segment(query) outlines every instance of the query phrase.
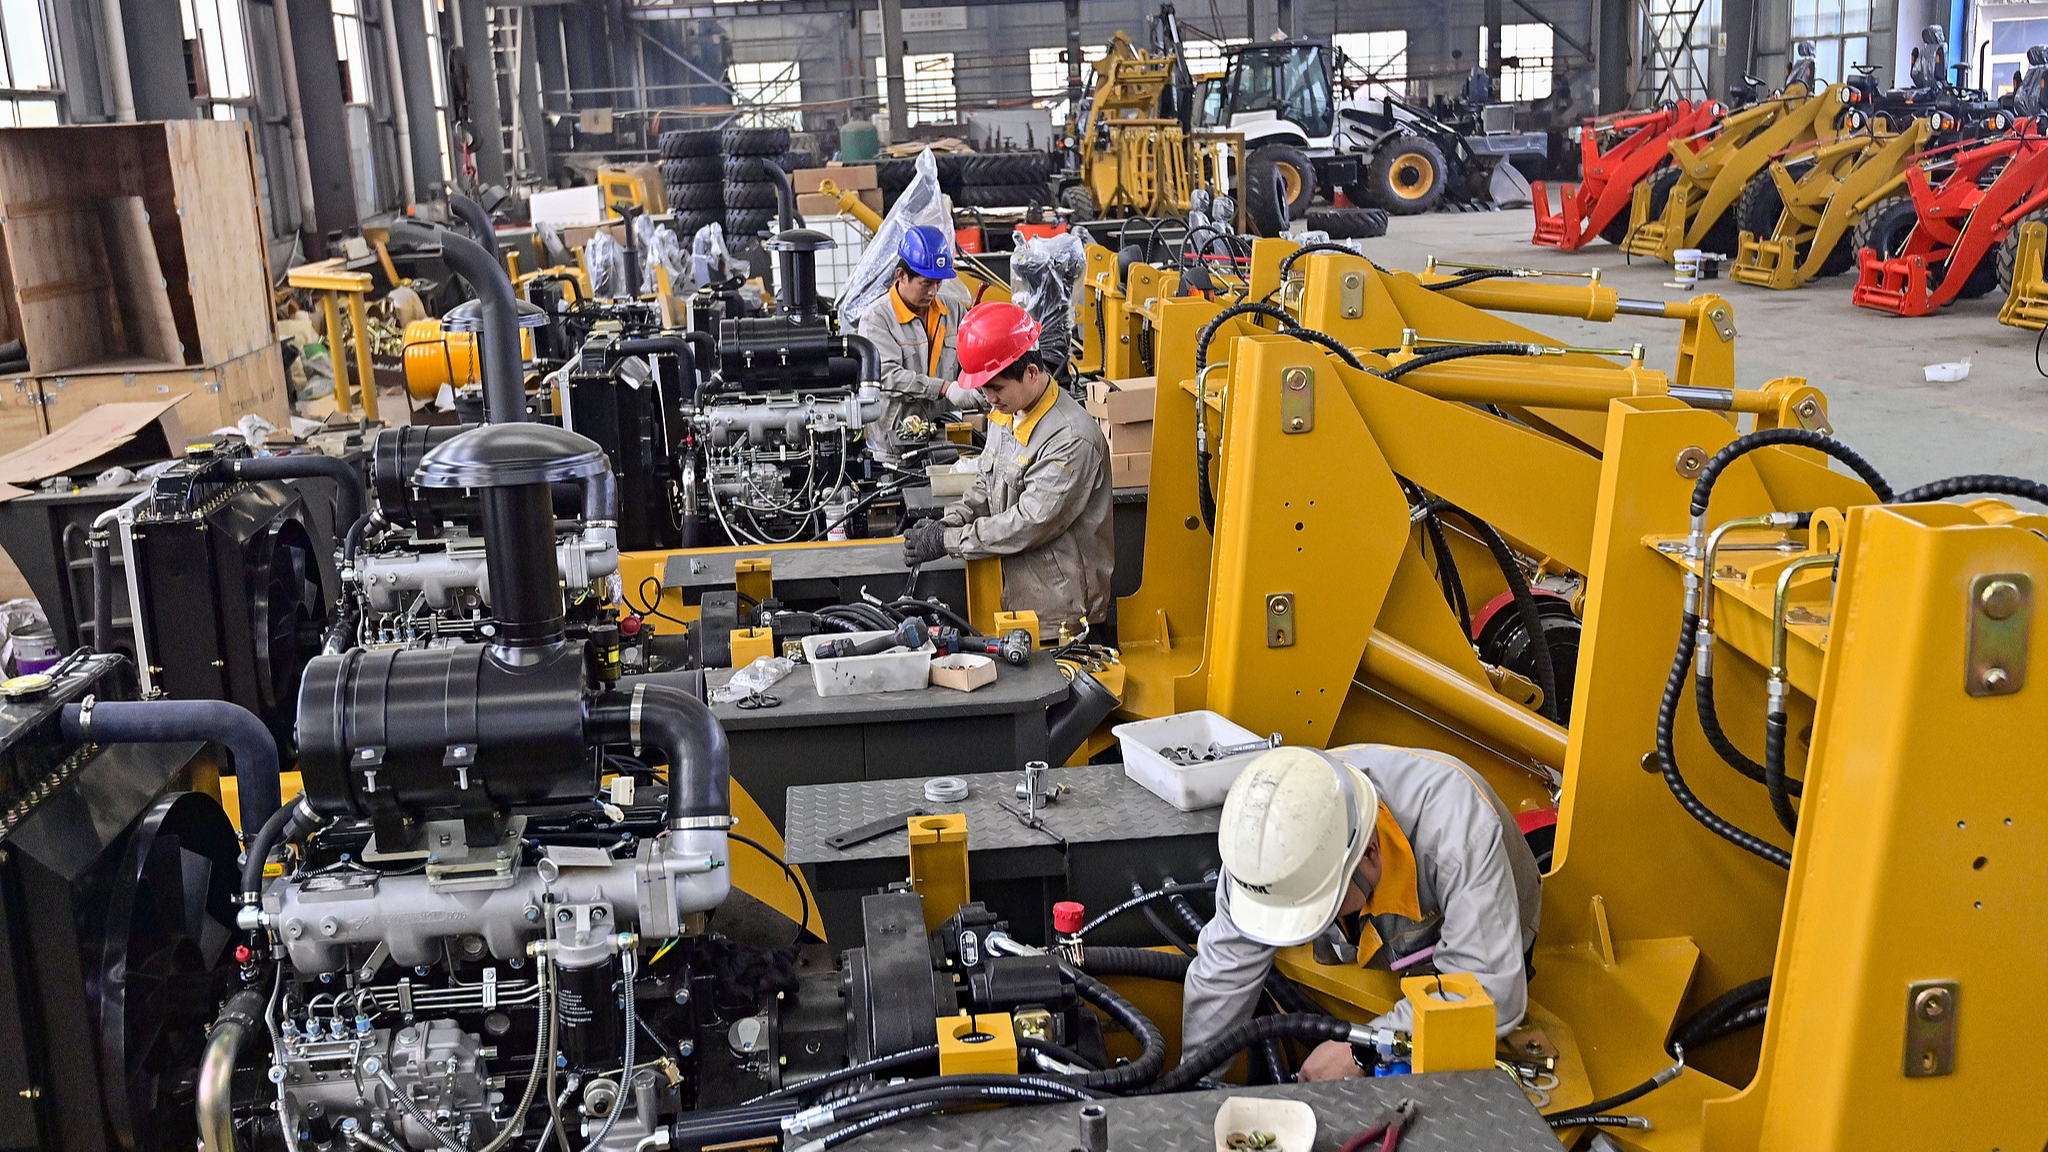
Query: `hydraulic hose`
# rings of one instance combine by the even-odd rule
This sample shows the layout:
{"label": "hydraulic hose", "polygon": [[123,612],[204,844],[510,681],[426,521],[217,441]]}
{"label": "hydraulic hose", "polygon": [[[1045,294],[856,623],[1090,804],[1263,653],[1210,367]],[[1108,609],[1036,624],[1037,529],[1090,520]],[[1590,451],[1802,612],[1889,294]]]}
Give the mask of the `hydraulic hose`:
{"label": "hydraulic hose", "polygon": [[260,900],[264,868],[271,853],[279,846],[296,841],[324,821],[310,807],[303,797],[292,805],[280,808],[264,821],[252,840],[248,840],[243,859],[240,894],[243,903],[253,905]]}
{"label": "hydraulic hose", "polygon": [[1785,712],[1773,710],[1766,714],[1765,749],[1763,767],[1764,781],[1774,814],[1788,833],[1797,833],[1797,811],[1791,803],[1789,784],[1785,770],[1785,748],[1788,722]]}
{"label": "hydraulic hose", "polygon": [[707,704],[679,688],[642,682],[634,684],[630,692],[611,692],[591,705],[585,728],[592,742],[652,747],[666,756],[668,765],[668,825],[671,830],[707,828],[722,832],[730,826],[730,755],[726,735]]}
{"label": "hydraulic hose", "polygon": [[891,1055],[873,1059],[830,1072],[794,1085],[786,1086],[748,1101],[747,1105],[786,1099],[807,1094],[870,1075],[936,1059],[939,1046],[933,1044],[921,1046]]}
{"label": "hydraulic hose", "polygon": [[1714,812],[1692,792],[1684,780],[1675,756],[1675,730],[1677,714],[1684,695],[1684,686],[1696,645],[1698,618],[1692,611],[1682,614],[1681,635],[1660,704],[1656,731],[1657,749],[1663,776],[1669,789],[1689,815],[1711,831],[1739,847],[1780,867],[1790,869],[1790,854],[1729,822]]}
{"label": "hydraulic hose", "polygon": [[1067,1065],[1087,1071],[1095,1070],[1093,1065],[1085,1058],[1070,1049],[1047,1040],[1029,1036],[1021,1036],[1018,1040],[1019,1047]]}
{"label": "hydraulic hose", "polygon": [[1748,434],[1730,443],[1709,459],[1696,480],[1691,503],[1695,532],[1704,537],[1704,522],[1712,491],[1721,473],[1738,459],[1761,448],[1773,446],[1796,446],[1821,451],[1846,465],[1869,485],[1881,503],[1894,503],[1894,493],[1880,473],[1861,455],[1833,438],[1803,429],[1774,428]]}
{"label": "hydraulic hose", "polygon": [[1430,348],[1403,362],[1375,373],[1388,380],[1397,380],[1410,371],[1451,360],[1477,356],[1529,356],[1529,345],[1507,342],[1450,346]]}
{"label": "hydraulic hose", "polygon": [[236,479],[251,482],[275,480],[326,478],[336,483],[335,525],[352,526],[362,515],[367,504],[367,485],[360,468],[334,457],[311,453],[297,455],[237,458],[229,462],[229,471]]}
{"label": "hydraulic hose", "polygon": [[1084,948],[1082,969],[1092,976],[1128,976],[1183,983],[1191,964],[1191,957],[1182,954],[1156,951],[1151,949],[1115,946],[1092,946]]}
{"label": "hydraulic hose", "polygon": [[1460,287],[1486,279],[1514,275],[1513,271],[1508,269],[1484,269],[1472,271],[1448,280],[1424,284],[1425,288],[1432,291],[1441,291]]}
{"label": "hydraulic hose", "polygon": [[1197,449],[1196,453],[1198,500],[1202,523],[1212,532],[1214,528],[1216,507],[1210,472],[1213,455],[1209,445],[1206,397],[1204,395],[1210,345],[1220,327],[1227,321],[1241,315],[1253,314],[1275,319],[1283,330],[1295,326],[1294,317],[1275,305],[1249,301],[1236,304],[1222,310],[1199,330],[1196,341],[1197,421]]}
{"label": "hydraulic hose", "polygon": [[1663,1069],[1650,1079],[1620,1093],[1577,1108],[1546,1115],[1545,1120],[1554,1128],[1582,1125],[1592,1119],[1631,1102],[1678,1077],[1686,1069],[1682,1060]]}
{"label": "hydraulic hose", "polygon": [[1518,562],[1500,534],[1489,524],[1461,508],[1440,499],[1434,499],[1426,506],[1436,512],[1453,512],[1465,521],[1482,540],[1494,558],[1513,597],[1523,628],[1528,634],[1533,667],[1538,685],[1544,697],[1539,713],[1561,724],[1568,724],[1570,716],[1561,714],[1559,690],[1553,656],[1536,602]]}
{"label": "hydraulic hose", "polygon": [[1154,1093],[1176,1092],[1192,1087],[1212,1070],[1262,1040],[1290,1039],[1305,1042],[1337,1041],[1361,1043],[1370,1040],[1370,1029],[1330,1016],[1288,1014],[1256,1017],[1233,1026],[1192,1052],[1184,1052],[1179,1066],[1156,1081],[1151,1088]]}
{"label": "hydraulic hose", "polygon": [[322,655],[337,655],[347,651],[353,646],[361,621],[361,601],[353,596],[345,596],[337,607],[336,618],[322,645]]}
{"label": "hydraulic hose", "polygon": [[525,386],[517,307],[510,281],[494,255],[482,245],[458,233],[446,230],[440,233],[443,263],[465,280],[482,304],[483,330],[478,336],[487,418],[490,423],[522,422],[525,418]]}
{"label": "hydraulic hose", "polygon": [[1751,1009],[1767,1003],[1772,984],[1772,977],[1764,977],[1738,986],[1723,994],[1686,1019],[1675,1029],[1667,1050],[1676,1058],[1708,1041],[1700,1038],[1715,1032]]}
{"label": "hydraulic hose", "polygon": [[781,1135],[783,1120],[802,1110],[802,1105],[793,1099],[764,1099],[725,1109],[686,1113],[670,1127],[671,1148],[680,1149],[741,1146],[754,1142],[772,1141]]}
{"label": "hydraulic hose", "polygon": [[1282,330],[1282,334],[1314,344],[1327,350],[1349,366],[1361,372],[1370,371],[1353,352],[1331,336],[1315,330],[1296,326],[1291,326]]}
{"label": "hydraulic hose", "polygon": [[268,995],[254,988],[244,988],[228,998],[208,1034],[197,1085],[197,1121],[202,1152],[235,1152],[232,1108],[232,1080],[243,1043],[253,1033],[261,1033]]}
{"label": "hydraulic hose", "polygon": [[[1325,252],[1338,253],[1354,256],[1362,255],[1345,244],[1328,241],[1302,245],[1281,259],[1278,270],[1280,279],[1284,281],[1289,274],[1295,262],[1301,258],[1316,253]],[[1384,272],[1386,270],[1368,258],[1365,259],[1378,270]]]}
{"label": "hydraulic hose", "polygon": [[[1720,723],[1713,691],[1714,677],[1710,674],[1702,674],[1695,667],[1695,702],[1702,728],[1715,751],[1733,768],[1756,783],[1767,784],[1766,771],[1763,765],[1749,758],[1733,744]],[[1783,784],[1790,795],[1797,796],[1803,793],[1801,781],[1786,779]]]}
{"label": "hydraulic hose", "polygon": [[81,703],[64,705],[61,724],[66,739],[73,742],[126,743],[217,742],[228,748],[238,787],[241,826],[245,829],[262,828],[281,808],[279,756],[275,737],[256,715],[236,703],[214,700],[97,701],[88,712]]}
{"label": "hydraulic hose", "polygon": [[1142,1048],[1140,1057],[1132,1063],[1070,1078],[1070,1083],[1080,1087],[1119,1093],[1131,1091],[1152,1082],[1165,1065],[1166,1043],[1160,1031],[1142,1012],[1103,983],[1063,962],[1060,967],[1073,981],[1080,997],[1101,1010],[1140,1041]]}
{"label": "hydraulic hose", "polygon": [[1985,474],[1973,474],[1944,479],[1911,489],[1889,502],[1916,503],[1947,499],[1967,495],[1999,495],[2023,498],[2048,505],[2048,484],[2020,477]]}
{"label": "hydraulic hose", "polygon": [[501,259],[495,228],[486,211],[479,202],[460,194],[451,194],[448,198],[449,210],[469,229],[477,243],[489,250],[494,262]]}
{"label": "hydraulic hose", "polygon": [[1151,901],[1172,895],[1214,891],[1214,885],[1189,883],[1153,891],[1129,899],[1090,920],[1077,935],[1084,937],[1108,921],[1122,914],[1137,908]]}

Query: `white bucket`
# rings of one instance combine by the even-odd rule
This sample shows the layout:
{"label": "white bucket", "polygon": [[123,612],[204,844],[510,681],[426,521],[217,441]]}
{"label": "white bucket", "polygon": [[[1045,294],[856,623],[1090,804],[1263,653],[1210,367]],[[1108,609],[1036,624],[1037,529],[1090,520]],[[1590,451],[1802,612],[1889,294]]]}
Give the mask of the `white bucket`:
{"label": "white bucket", "polygon": [[1673,271],[1675,285],[1685,288],[1691,288],[1696,285],[1699,277],[1701,250],[1694,248],[1678,249],[1674,254]]}

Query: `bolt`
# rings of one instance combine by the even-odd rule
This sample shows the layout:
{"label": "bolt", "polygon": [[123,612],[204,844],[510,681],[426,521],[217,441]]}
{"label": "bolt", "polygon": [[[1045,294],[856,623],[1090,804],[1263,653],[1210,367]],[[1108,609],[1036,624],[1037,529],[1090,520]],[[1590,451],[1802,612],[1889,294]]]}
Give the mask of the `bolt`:
{"label": "bolt", "polygon": [[674,1002],[680,1005],[689,1003],[690,997],[690,993],[687,987],[677,988],[674,994]]}
{"label": "bolt", "polygon": [[326,918],[320,924],[320,931],[322,935],[330,938],[338,934],[339,928],[338,922],[332,918]]}
{"label": "bolt", "polygon": [[1305,426],[1305,422],[1301,417],[1296,417],[1291,419],[1291,426],[1293,430],[1298,431],[1302,430]]}
{"label": "bolt", "polygon": [[1675,468],[1682,477],[1689,479],[1697,478],[1707,462],[1707,454],[1699,446],[1688,446],[1679,453],[1675,462]]}
{"label": "bolt", "polygon": [[606,919],[606,910],[603,906],[592,907],[590,915],[593,921],[600,921]]}
{"label": "bolt", "polygon": [[1993,620],[2002,621],[2008,619],[2018,611],[2021,603],[2021,592],[2016,584],[2008,580],[1998,580],[1985,585],[1979,595],[1979,605],[1984,614]]}
{"label": "bolt", "polygon": [[523,913],[524,919],[530,922],[537,922],[540,917],[541,911],[537,906],[529,905],[524,909]]}
{"label": "bolt", "polygon": [[1814,416],[1818,410],[1817,402],[1810,398],[1798,405],[1796,410],[1799,415],[1810,418]]}
{"label": "bolt", "polygon": [[559,923],[567,924],[571,922],[573,918],[573,913],[568,909],[564,908],[558,912],[556,918]]}
{"label": "bolt", "polygon": [[287,1070],[283,1065],[273,1064],[268,1073],[268,1079],[274,1084],[282,1084],[286,1078]]}
{"label": "bolt", "polygon": [[1658,773],[1662,771],[1661,754],[1655,751],[1644,753],[1640,762],[1643,770],[1647,772]]}
{"label": "bolt", "polygon": [[286,933],[288,938],[296,940],[302,937],[304,933],[304,926],[302,922],[297,920],[292,920],[287,923],[286,928]]}
{"label": "bolt", "polygon": [[1986,690],[1996,692],[2005,689],[2010,682],[2010,676],[2004,668],[1994,666],[1985,669],[1981,675],[1981,683]]}
{"label": "bolt", "polygon": [[1920,1014],[1928,1020],[1939,1020],[1946,1014],[1948,1006],[1948,995],[1943,989],[1926,989],[1916,999],[1916,1006]]}
{"label": "bolt", "polygon": [[686,1057],[691,1056],[694,1051],[694,1042],[686,1039],[679,1042],[677,1048],[679,1055]]}

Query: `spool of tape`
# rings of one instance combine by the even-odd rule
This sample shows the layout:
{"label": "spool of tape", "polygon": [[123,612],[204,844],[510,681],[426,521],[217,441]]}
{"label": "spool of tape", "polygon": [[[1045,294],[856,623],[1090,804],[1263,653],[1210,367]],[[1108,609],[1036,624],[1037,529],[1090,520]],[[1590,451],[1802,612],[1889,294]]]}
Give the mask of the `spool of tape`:
{"label": "spool of tape", "polygon": [[969,786],[963,778],[955,777],[942,777],[928,780],[923,788],[926,800],[938,803],[952,802],[964,799],[969,795]]}

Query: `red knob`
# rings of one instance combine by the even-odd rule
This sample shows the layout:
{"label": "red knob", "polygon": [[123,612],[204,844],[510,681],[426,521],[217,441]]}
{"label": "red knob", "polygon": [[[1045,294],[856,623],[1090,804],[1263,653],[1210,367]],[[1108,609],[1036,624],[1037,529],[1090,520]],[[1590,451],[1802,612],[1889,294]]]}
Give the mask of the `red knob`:
{"label": "red knob", "polygon": [[630,637],[637,636],[642,627],[643,622],[641,617],[637,615],[629,615],[620,621],[620,631],[623,636]]}
{"label": "red knob", "polygon": [[235,957],[238,964],[246,964],[250,962],[253,956],[252,950],[247,945],[238,945],[235,951]]}
{"label": "red knob", "polygon": [[1063,935],[1076,933],[1083,927],[1085,916],[1085,909],[1082,904],[1075,902],[1058,902],[1053,907],[1053,923],[1056,932]]}

